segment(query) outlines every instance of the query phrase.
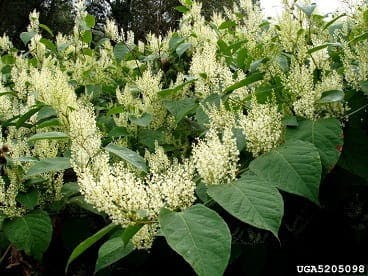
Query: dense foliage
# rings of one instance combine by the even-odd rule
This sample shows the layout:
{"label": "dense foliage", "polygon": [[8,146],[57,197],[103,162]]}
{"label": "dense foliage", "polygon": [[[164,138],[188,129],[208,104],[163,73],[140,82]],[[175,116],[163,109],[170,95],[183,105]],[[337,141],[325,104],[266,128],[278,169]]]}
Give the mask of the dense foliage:
{"label": "dense foliage", "polygon": [[260,11],[250,0],[241,0],[231,9],[225,8],[224,14],[214,13],[209,22],[201,14],[201,5],[192,0],[182,0],[177,9],[182,13],[179,28],[163,37],[149,34],[146,43],[135,41],[133,32],[122,33],[112,19],[106,21],[103,38],[94,43],[95,17],[87,13],[84,1],[76,2],[75,26],[71,35],[54,34],[48,26],[39,23],[39,14],[32,11],[27,31],[19,34],[28,51],[18,51],[6,35],[0,37],[1,71],[0,95],[1,149],[0,201],[2,262],[27,255],[40,262],[53,237],[58,238],[59,217],[66,221],[76,215],[88,215],[100,221],[101,229],[87,239],[78,241],[67,262],[66,269],[86,250],[97,243],[99,247],[95,271],[104,269],[136,250],[149,250],[157,236],[163,236],[170,247],[185,259],[198,275],[223,275],[230,260],[236,259],[236,234],[247,225],[267,231],[277,240],[284,213],[284,198],[291,194],[318,206],[320,185],[336,167],[342,168],[367,183],[367,127],[366,123],[368,64],[367,48],[368,8],[365,4],[347,13],[326,18],[316,13],[316,4],[285,2],[285,11],[278,21],[264,20]]}

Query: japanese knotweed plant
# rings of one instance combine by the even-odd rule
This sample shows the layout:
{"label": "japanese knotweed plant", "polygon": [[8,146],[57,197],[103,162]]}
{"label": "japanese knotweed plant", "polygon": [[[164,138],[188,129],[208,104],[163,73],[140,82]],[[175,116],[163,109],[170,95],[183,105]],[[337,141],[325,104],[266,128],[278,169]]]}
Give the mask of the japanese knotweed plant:
{"label": "japanese knotweed plant", "polygon": [[[277,19],[263,19],[261,10],[249,0],[240,0],[223,14],[215,13],[208,23],[201,14],[201,4],[190,0],[183,0],[179,9],[183,14],[178,30],[169,32],[166,36],[147,35],[147,42],[136,41],[133,33],[121,31],[111,19],[103,26],[104,37],[98,40],[94,35],[95,18],[86,13],[83,0],[76,2],[76,20],[72,34],[55,34],[46,26],[39,23],[37,12],[31,12],[29,29],[19,35],[28,50],[19,52],[5,34],[0,39],[1,70],[0,89],[1,154],[0,201],[1,229],[12,246],[39,259],[48,247],[52,234],[51,214],[59,213],[67,206],[78,204],[112,222],[79,245],[70,256],[67,266],[89,247],[111,232],[117,230],[100,247],[95,271],[106,267],[137,249],[150,249],[156,235],[163,235],[169,245],[188,262],[198,275],[222,275],[230,259],[232,235],[226,222],[218,213],[210,208],[215,202],[238,220],[273,234],[277,240],[284,211],[284,203],[280,191],[297,195],[319,205],[319,184],[336,164],[367,180],[366,159],[358,159],[352,145],[358,140],[367,153],[364,111],[367,106],[367,90],[368,59],[366,54],[368,23],[368,7],[364,4],[346,14],[337,14],[331,19],[317,14],[318,7],[308,2],[284,1],[286,11]],[[343,142],[346,148],[340,157]]]}

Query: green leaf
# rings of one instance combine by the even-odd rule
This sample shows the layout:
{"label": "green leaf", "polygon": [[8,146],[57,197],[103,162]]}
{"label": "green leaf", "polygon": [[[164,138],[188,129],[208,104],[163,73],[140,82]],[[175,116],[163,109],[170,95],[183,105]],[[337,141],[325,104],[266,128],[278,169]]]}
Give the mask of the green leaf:
{"label": "green leaf", "polygon": [[111,223],[105,227],[100,230],[96,233],[88,238],[82,242],[74,249],[69,258],[65,269],[65,273],[67,272],[68,268],[71,263],[72,262],[89,248],[93,245],[99,240],[107,234],[117,227],[118,226]]}
{"label": "green leaf", "polygon": [[135,152],[127,148],[116,145],[109,143],[105,148],[108,152],[112,153],[119,157],[123,159],[140,170],[146,172],[147,172],[147,168],[145,159]]}
{"label": "green leaf", "polygon": [[92,41],[92,32],[90,30],[86,30],[82,32],[81,35],[81,41],[86,42],[84,43],[90,44]]}
{"label": "green leaf", "polygon": [[63,185],[61,189],[61,194],[64,196],[62,197],[68,198],[72,196],[80,193],[80,191],[78,183],[74,182],[70,182],[63,184]]}
{"label": "green leaf", "polygon": [[68,200],[68,204],[72,204],[76,205],[85,210],[89,212],[93,213],[97,215],[104,216],[104,214],[98,211],[95,207],[90,204],[86,202],[83,196],[74,196]]}
{"label": "green leaf", "polygon": [[139,132],[138,139],[141,144],[153,150],[155,147],[155,142],[161,143],[161,144],[165,142],[166,137],[164,132],[159,130],[144,129],[140,129]]}
{"label": "green leaf", "polygon": [[196,109],[198,106],[196,99],[192,98],[186,98],[181,100],[165,101],[164,104],[168,111],[173,115],[174,115],[176,123],[180,122],[184,117]]}
{"label": "green leaf", "polygon": [[44,133],[38,133],[30,137],[28,140],[29,141],[45,140],[45,139],[49,140],[60,139],[65,139],[70,137],[66,134],[61,132],[46,132]]}
{"label": "green leaf", "polygon": [[16,200],[20,203],[25,207],[29,209],[34,209],[34,207],[38,205],[39,201],[39,192],[36,190],[32,190],[32,191],[25,193],[18,193]]}
{"label": "green leaf", "polygon": [[264,64],[269,61],[269,58],[264,58],[256,60],[250,64],[249,70],[252,74],[252,72],[256,72],[259,69],[260,65]]}
{"label": "green leaf", "polygon": [[57,49],[55,44],[50,40],[45,38],[42,38],[41,37],[40,42],[46,46],[46,48],[53,52],[57,52]]}
{"label": "green leaf", "polygon": [[25,45],[27,45],[30,40],[37,34],[35,31],[32,31],[28,32],[23,32],[20,34],[20,38],[24,44]]}
{"label": "green leaf", "polygon": [[120,106],[115,106],[109,109],[106,115],[106,116],[110,117],[109,116],[117,114],[122,113],[126,110],[125,109],[124,107],[119,105]]}
{"label": "green leaf", "polygon": [[105,242],[100,248],[98,252],[98,258],[96,263],[95,272],[96,272],[118,261],[126,256],[131,253],[135,249],[133,244],[129,240],[140,230],[143,225],[137,225],[135,226],[130,226],[124,230],[123,234],[119,237],[115,237]]}
{"label": "green leaf", "polygon": [[31,166],[26,174],[26,177],[29,177],[37,175],[42,173],[58,171],[64,170],[70,168],[71,168],[71,166],[69,158],[63,157],[57,157],[53,158],[47,158],[36,162]]}
{"label": "green leaf", "polygon": [[46,31],[49,35],[50,33],[51,38],[52,37],[54,36],[52,31],[47,25],[43,24],[39,24],[39,27]]}
{"label": "green leaf", "polygon": [[229,47],[226,42],[221,39],[220,38],[217,42],[217,44],[219,47],[221,53],[226,56],[226,55],[230,56],[231,54],[231,49],[230,51]]}
{"label": "green leaf", "polygon": [[87,56],[91,56],[92,58],[93,54],[93,50],[89,49],[91,48],[86,47],[84,48],[81,49],[81,50],[83,54]]}
{"label": "green leaf", "polygon": [[229,21],[226,21],[220,24],[219,29],[221,29],[219,30],[224,29],[232,28],[238,25],[237,24],[236,22],[232,20],[227,20]]}
{"label": "green leaf", "polygon": [[364,95],[368,96],[368,82],[367,80],[365,81],[361,81],[360,84],[361,89],[364,94]]}
{"label": "green leaf", "polygon": [[93,28],[95,25],[96,21],[94,16],[89,14],[87,14],[86,18],[85,16],[85,21],[86,25],[90,28]]}
{"label": "green leaf", "polygon": [[343,146],[343,133],[342,129],[341,124],[337,119],[331,118],[326,119],[322,119],[315,121],[308,120],[304,120],[299,122],[299,127],[295,128],[288,128],[286,134],[286,141],[301,140],[312,143],[318,149],[320,156],[322,164],[327,170],[331,170],[335,165],[340,157],[340,153],[339,149]]}
{"label": "green leaf", "polygon": [[128,47],[124,44],[124,43],[120,42],[116,44],[113,51],[114,53],[115,59],[120,62],[122,60],[123,60],[126,55],[129,51]]}
{"label": "green leaf", "polygon": [[299,124],[296,117],[294,116],[288,116],[290,117],[283,118],[283,120],[282,121],[284,125],[292,127],[297,127]]}
{"label": "green leaf", "polygon": [[330,47],[328,46],[335,47],[342,47],[341,43],[324,43],[326,44],[319,45],[312,48],[308,50],[309,55],[310,54],[325,48]]}
{"label": "green leaf", "polygon": [[42,258],[42,254],[45,252],[48,247],[51,240],[52,234],[52,227],[51,220],[47,213],[43,211],[35,211],[24,216],[10,220],[6,220],[3,226],[3,230],[6,236],[11,243],[19,250],[24,250],[27,255],[31,255],[39,260]]}
{"label": "green leaf", "polygon": [[348,44],[351,45],[349,44],[354,44],[361,41],[368,39],[368,32],[366,32],[356,37],[351,40],[350,40]]}
{"label": "green leaf", "polygon": [[185,6],[189,7],[192,6],[193,2],[192,0],[185,0],[183,1]]}
{"label": "green leaf", "polygon": [[0,97],[6,95],[17,96],[17,93],[16,93],[12,91],[8,91],[4,92],[0,92]]}
{"label": "green leaf", "polygon": [[29,119],[43,107],[44,106],[35,106],[37,107],[33,108],[24,114],[19,118],[15,124],[17,128],[19,128],[24,125],[25,122]]}
{"label": "green leaf", "polygon": [[70,43],[63,43],[59,45],[57,45],[57,50],[58,52],[62,52],[66,49],[72,44]]}
{"label": "green leaf", "polygon": [[320,157],[318,151],[314,145],[308,142],[297,140],[295,141],[290,141],[266,154],[262,155],[251,162],[249,166],[249,169],[262,179],[284,191],[304,197],[318,204],[318,195],[322,169]]}
{"label": "green leaf", "polygon": [[317,6],[316,3],[312,3],[309,5],[302,5],[296,4],[297,7],[307,15],[307,17],[311,17],[311,15],[312,15],[314,11]]}
{"label": "green leaf", "polygon": [[42,108],[38,111],[37,116],[37,120],[39,121],[53,117],[56,117],[58,115],[54,108],[50,106],[42,106]]}
{"label": "green leaf", "polygon": [[338,16],[326,23],[323,29],[321,30],[323,31],[327,29],[338,20],[343,17],[348,15],[345,13],[342,14]]}
{"label": "green leaf", "polygon": [[176,33],[170,38],[169,43],[169,47],[171,51],[174,51],[178,46],[180,44],[184,42],[184,38],[181,37]]}
{"label": "green leaf", "polygon": [[254,73],[248,76],[244,79],[226,88],[224,91],[225,94],[228,94],[237,89],[251,84],[261,80],[263,79],[264,73]]}
{"label": "green leaf", "polygon": [[151,123],[152,119],[153,119],[151,114],[147,113],[144,113],[141,117],[137,117],[132,115],[129,116],[129,120],[130,122],[139,126],[146,127]]}
{"label": "green leaf", "polygon": [[98,252],[98,258],[96,262],[95,271],[96,272],[118,261],[128,255],[133,251],[134,251],[134,245],[130,242],[127,244],[124,243],[121,237],[117,237],[109,240],[104,243],[100,248]]}
{"label": "green leaf", "polygon": [[193,78],[173,88],[170,88],[164,89],[158,92],[159,97],[162,98],[166,98],[171,96],[175,96],[176,93],[189,84],[193,83],[196,79],[197,78]]}
{"label": "green leaf", "polygon": [[330,103],[342,101],[344,98],[344,92],[341,90],[330,90],[322,93],[321,97],[318,101],[318,103]]}
{"label": "green leaf", "polygon": [[60,119],[55,118],[51,118],[53,119],[46,120],[41,123],[38,123],[36,128],[39,129],[47,127],[56,126],[60,126],[61,124],[59,120]]}
{"label": "green leaf", "polygon": [[121,137],[126,136],[129,134],[126,128],[124,127],[114,127],[108,134],[109,137],[113,139]]}
{"label": "green leaf", "polygon": [[184,6],[176,6],[175,9],[176,10],[182,13],[186,13],[187,12],[191,10]]}
{"label": "green leaf", "polygon": [[240,128],[234,128],[233,127],[232,132],[236,140],[237,148],[240,153],[246,146],[246,138],[242,129]]}
{"label": "green leaf", "polygon": [[190,43],[183,43],[181,44],[176,48],[176,52],[179,57],[181,57],[188,49],[192,47],[192,44]]}
{"label": "green leaf", "polygon": [[16,58],[14,56],[7,54],[5,56],[4,54],[1,58],[1,61],[5,64],[9,65],[10,64],[14,64],[16,60]]}
{"label": "green leaf", "polygon": [[276,187],[272,186],[263,179],[251,173],[244,173],[240,179],[228,184],[216,185],[212,185],[208,187],[207,192],[216,202],[231,214],[240,220],[251,225],[261,229],[269,230],[277,237],[283,214],[283,199]]}
{"label": "green leaf", "polygon": [[173,212],[166,209],[162,209],[159,215],[159,221],[161,228],[163,234],[170,247],[183,257],[192,267],[199,276],[214,276],[223,274],[230,258],[231,242],[231,235],[227,225],[219,215],[214,211],[202,205],[198,204],[191,207],[181,212]]}

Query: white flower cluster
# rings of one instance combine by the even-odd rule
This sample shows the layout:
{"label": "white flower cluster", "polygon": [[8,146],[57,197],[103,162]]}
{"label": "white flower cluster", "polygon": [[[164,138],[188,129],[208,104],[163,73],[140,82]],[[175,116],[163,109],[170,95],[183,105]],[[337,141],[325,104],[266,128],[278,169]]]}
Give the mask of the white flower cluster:
{"label": "white flower cluster", "polygon": [[203,47],[198,47],[194,53],[192,59],[189,73],[199,79],[195,82],[196,93],[199,98],[205,98],[210,95],[216,93],[222,93],[222,91],[233,83],[233,75],[229,68],[216,59],[216,54],[217,48],[216,44],[205,43]]}
{"label": "white flower cluster", "polygon": [[232,128],[236,126],[237,118],[241,114],[236,114],[236,112],[235,111],[226,109],[225,105],[221,102],[218,108],[216,105],[210,105],[204,106],[202,107],[209,118],[209,122],[208,127],[209,129],[213,129],[217,131],[221,131],[227,128]]}
{"label": "white flower cluster", "polygon": [[[169,160],[162,148],[156,146],[156,153],[145,153],[151,171],[143,177],[124,162],[120,162],[110,165],[108,154],[99,150],[101,142],[92,109],[84,107],[80,107],[71,113],[69,117],[70,125],[70,135],[72,139],[72,164],[78,175],[78,182],[82,193],[87,201],[100,211],[108,214],[112,221],[125,227],[141,222],[155,225],[159,211],[164,207],[174,210],[187,208],[192,205],[195,199],[194,195],[195,183],[192,179],[194,172],[194,166],[188,161],[179,162]],[[155,226],[144,226],[133,240],[138,248],[150,246],[155,232]]]}
{"label": "white flower cluster", "polygon": [[30,24],[27,29],[29,31],[27,32],[33,31],[37,33],[39,30],[39,12],[38,12],[35,10],[34,10],[30,13],[29,18]]}
{"label": "white flower cluster", "polygon": [[112,40],[118,42],[122,40],[122,38],[119,32],[118,26],[117,25],[115,21],[116,20],[107,19],[104,27],[104,31],[105,35],[111,39]]}
{"label": "white flower cluster", "polygon": [[17,204],[16,197],[18,193],[18,186],[16,182],[12,181],[11,181],[9,185],[6,184],[2,176],[0,176],[0,214],[2,214],[9,217],[16,217],[21,216],[24,212],[25,211],[21,208],[17,207]]}
{"label": "white flower cluster", "polygon": [[[187,13],[183,14],[178,32],[182,37],[187,37],[188,39],[193,45],[197,50],[198,46],[200,48],[203,43],[209,43],[216,46],[217,40],[217,35],[215,31],[205,22],[205,18],[201,14],[202,4],[195,1],[193,1],[190,7],[188,5],[189,10]],[[186,5],[185,1],[181,1],[182,5]]]}
{"label": "white flower cluster", "polygon": [[241,124],[247,141],[247,148],[255,157],[263,153],[267,152],[281,144],[283,140],[284,127],[282,123],[282,115],[277,111],[277,106],[270,104],[260,104],[256,103],[256,100],[253,100],[252,107],[247,116],[246,116],[241,120]]}
{"label": "white flower cluster", "polygon": [[10,50],[13,46],[13,45],[9,38],[6,34],[3,34],[2,38],[1,36],[0,39],[0,50],[5,52]]}
{"label": "white flower cluster", "polygon": [[[162,87],[161,83],[162,71],[155,74],[149,69],[143,72],[142,76],[135,81],[134,84],[127,84],[123,92],[117,89],[116,94],[118,101],[125,109],[126,113],[120,115],[116,120],[117,123],[123,126],[128,126],[128,121],[129,115],[139,117],[146,113],[151,114],[152,118],[149,127],[153,129],[156,129],[162,126],[167,116],[167,111],[159,97],[158,94]],[[137,96],[137,89],[139,94]]]}
{"label": "white flower cluster", "polygon": [[50,105],[63,116],[67,116],[71,108],[77,108],[76,96],[73,89],[68,82],[68,77],[66,74],[56,67],[52,68],[50,66],[44,67],[39,70],[37,69],[33,69],[30,74],[30,79],[29,81],[33,90],[36,94],[37,99],[42,102],[46,104]]}
{"label": "white flower cluster", "polygon": [[213,129],[209,130],[204,138],[198,142],[198,144],[193,147],[193,162],[199,174],[206,185],[217,185],[231,182],[235,179],[238,167],[239,152],[237,148],[236,140],[233,136],[232,129],[227,127],[223,132],[222,137],[220,137],[217,131]]}
{"label": "white flower cluster", "polygon": [[28,46],[29,49],[33,54],[36,57],[40,60],[43,60],[45,57],[46,50],[46,46],[42,43],[41,42],[42,37],[40,34],[36,34],[31,40],[29,45]]}
{"label": "white flower cluster", "polygon": [[96,121],[95,116],[93,112],[93,108],[85,106],[79,104],[77,109],[73,110],[69,115],[68,119],[69,123],[69,135],[72,141],[71,148],[72,155],[72,159],[74,163],[74,167],[82,170],[86,167],[91,158],[98,154],[101,144],[101,136],[96,126]]}
{"label": "white flower cluster", "polygon": [[368,55],[366,50],[368,46],[367,40],[362,42],[356,43],[352,48],[347,42],[343,44],[344,55],[342,60],[344,64],[345,72],[345,78],[355,89],[359,90],[362,81],[366,81],[368,78]]}
{"label": "white flower cluster", "polygon": [[345,104],[340,102],[323,104],[318,102],[323,95],[323,92],[334,90],[342,90],[343,86],[342,80],[343,82],[342,76],[335,71],[331,71],[323,70],[321,80],[314,84],[313,68],[303,65],[298,64],[298,62],[294,61],[289,73],[288,76],[283,76],[283,83],[285,87],[291,94],[293,103],[292,106],[296,115],[313,120],[323,117],[335,117],[342,118],[348,108]]}

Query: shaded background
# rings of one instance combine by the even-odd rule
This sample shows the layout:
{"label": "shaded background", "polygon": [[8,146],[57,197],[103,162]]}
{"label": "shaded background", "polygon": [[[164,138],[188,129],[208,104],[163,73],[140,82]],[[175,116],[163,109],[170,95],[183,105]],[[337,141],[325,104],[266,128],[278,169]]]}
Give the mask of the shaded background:
{"label": "shaded background", "polygon": [[[130,30],[135,32],[135,38],[143,41],[147,33],[165,34],[170,29],[176,28],[181,15],[174,7],[181,5],[178,0],[87,0],[87,11],[96,17],[97,21],[97,29],[102,27],[107,18],[113,18],[117,22],[118,26],[126,31]],[[6,33],[19,48],[24,46],[20,43],[19,34],[25,30],[29,22],[28,17],[29,13],[36,8],[40,13],[40,22],[50,27],[56,33],[60,32],[67,33],[71,31],[74,23],[73,4],[73,0],[0,0],[0,34]],[[222,11],[224,6],[231,7],[235,1],[231,0],[203,0],[203,14],[208,18],[212,15],[213,11]]]}

